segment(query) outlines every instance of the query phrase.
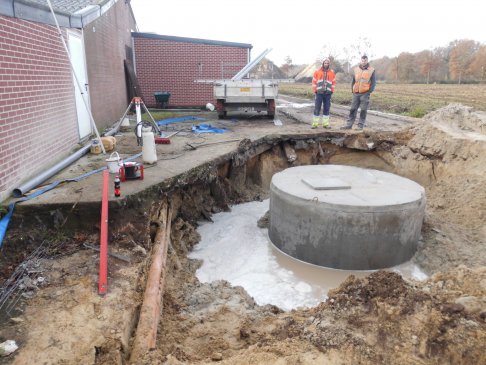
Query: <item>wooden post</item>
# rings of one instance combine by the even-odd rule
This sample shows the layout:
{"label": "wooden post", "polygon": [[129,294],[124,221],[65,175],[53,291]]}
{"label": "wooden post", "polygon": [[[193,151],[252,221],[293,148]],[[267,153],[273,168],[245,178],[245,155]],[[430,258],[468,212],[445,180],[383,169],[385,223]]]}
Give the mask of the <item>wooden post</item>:
{"label": "wooden post", "polygon": [[284,151],[286,156],[289,163],[293,163],[297,158],[295,151],[291,145],[287,142],[286,141],[283,145]]}
{"label": "wooden post", "polygon": [[168,247],[170,243],[171,219],[172,214],[171,209],[166,202],[164,202],[159,213],[158,224],[151,260],[151,264],[147,279],[145,291],[137,328],[130,358],[130,362],[134,362],[138,361],[150,350],[156,348],[156,341],[157,329],[160,317],[160,311],[165,282],[165,276]]}

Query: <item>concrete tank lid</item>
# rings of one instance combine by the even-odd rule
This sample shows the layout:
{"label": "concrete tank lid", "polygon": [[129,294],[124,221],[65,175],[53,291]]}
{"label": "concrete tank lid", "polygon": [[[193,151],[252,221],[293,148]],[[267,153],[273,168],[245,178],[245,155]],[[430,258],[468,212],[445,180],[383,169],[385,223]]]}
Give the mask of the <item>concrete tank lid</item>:
{"label": "concrete tank lid", "polygon": [[426,195],[423,187],[411,180],[397,175],[377,170],[341,165],[311,165],[289,168],[272,176],[272,188],[276,188],[286,194],[305,200],[316,200],[321,203],[339,206],[370,207],[392,207],[405,206],[420,201]]}

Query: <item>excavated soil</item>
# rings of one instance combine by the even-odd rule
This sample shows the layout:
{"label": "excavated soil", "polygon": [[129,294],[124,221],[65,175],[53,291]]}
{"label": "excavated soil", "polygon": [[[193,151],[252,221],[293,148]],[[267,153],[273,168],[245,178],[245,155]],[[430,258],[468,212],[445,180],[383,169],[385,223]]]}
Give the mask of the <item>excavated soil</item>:
{"label": "excavated soil", "polygon": [[[284,141],[294,149],[297,159],[290,163],[280,143],[255,156],[244,155],[251,144],[241,143],[239,156],[207,171],[198,171],[166,193],[174,211],[161,319],[158,328],[157,347],[135,364],[202,364],[218,362],[224,364],[486,364],[486,255],[482,254],[486,246],[486,136],[484,115],[459,105],[451,105],[430,115],[419,123],[398,132],[356,134],[356,138],[344,146],[336,139],[293,140],[290,136]],[[313,163],[346,164],[383,170],[412,179],[425,186],[427,197],[426,216],[418,251],[412,260],[431,276],[423,282],[407,281],[394,272],[377,271],[364,278],[348,277],[346,281],[329,293],[329,299],[313,308],[284,311],[272,305],[260,306],[240,287],[233,287],[223,281],[206,284],[198,281],[194,273],[201,263],[187,258],[187,254],[198,241],[197,222],[238,203],[266,198],[271,175],[289,166]],[[56,245],[48,257],[38,263],[35,276],[44,278],[32,284],[32,295],[22,299],[14,312],[1,318],[0,340],[15,339],[20,347],[14,354],[0,359],[1,364],[128,364],[131,342],[141,301],[154,232],[153,219],[157,205],[155,201],[151,209],[134,213],[131,222],[121,222],[110,232],[114,251],[130,260],[111,259],[109,273],[110,291],[104,298],[96,295],[98,262],[97,253],[83,244],[98,242],[96,233],[61,234],[39,226],[43,233],[17,229],[9,234],[21,246],[8,256],[13,262],[22,260],[22,248],[32,247],[41,235],[46,242]],[[2,266],[2,275],[12,271],[12,267]]]}

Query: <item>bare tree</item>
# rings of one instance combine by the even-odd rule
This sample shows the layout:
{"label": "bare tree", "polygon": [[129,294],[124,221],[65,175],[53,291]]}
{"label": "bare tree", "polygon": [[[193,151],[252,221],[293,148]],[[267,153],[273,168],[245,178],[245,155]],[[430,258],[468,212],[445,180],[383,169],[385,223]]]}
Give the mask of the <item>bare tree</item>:
{"label": "bare tree", "polygon": [[331,60],[336,59],[339,53],[335,47],[328,45],[323,45],[320,50],[315,61],[320,63],[326,58],[330,58]]}
{"label": "bare tree", "polygon": [[372,46],[370,40],[366,37],[359,37],[357,41],[352,46],[351,44],[351,49],[354,50],[355,56],[354,60],[359,60],[359,58],[363,55],[367,55],[370,60],[374,55],[372,52]]}
{"label": "bare tree", "polygon": [[350,48],[349,46],[347,47],[343,47],[342,50],[343,60],[345,61],[345,65],[347,70],[348,75],[350,73],[351,63],[355,56],[351,46]]}
{"label": "bare tree", "polygon": [[290,75],[292,68],[292,62],[293,62],[290,56],[286,56],[285,61],[284,59],[285,63],[281,66],[281,70],[285,73],[287,77],[290,77]]}

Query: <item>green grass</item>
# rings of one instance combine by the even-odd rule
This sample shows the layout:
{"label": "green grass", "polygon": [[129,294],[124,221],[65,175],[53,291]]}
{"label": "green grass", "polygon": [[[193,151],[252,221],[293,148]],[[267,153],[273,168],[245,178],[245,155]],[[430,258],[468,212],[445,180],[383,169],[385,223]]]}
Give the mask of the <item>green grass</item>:
{"label": "green grass", "polygon": [[[410,116],[420,118],[432,111],[452,103],[460,103],[464,105],[473,107],[477,110],[486,110],[486,85],[442,85],[408,84],[377,84],[375,91],[372,95],[370,109],[391,113]],[[293,84],[281,84],[278,91],[282,94],[289,95],[310,99],[314,97],[310,84],[303,84],[295,83]],[[349,83],[337,85],[336,90],[332,98],[333,103],[344,105],[350,105],[352,98],[351,88]]]}
{"label": "green grass", "polygon": [[[163,111],[150,111],[150,113],[156,121],[163,120],[163,119],[176,118],[186,116],[189,114],[192,115],[197,115],[200,113],[198,112],[190,112],[192,113],[185,112]],[[151,121],[150,117],[147,113],[143,113],[142,116],[142,120],[149,121]]]}
{"label": "green grass", "polygon": [[7,214],[8,210],[6,206],[3,206],[1,203],[0,206],[0,218]]}

